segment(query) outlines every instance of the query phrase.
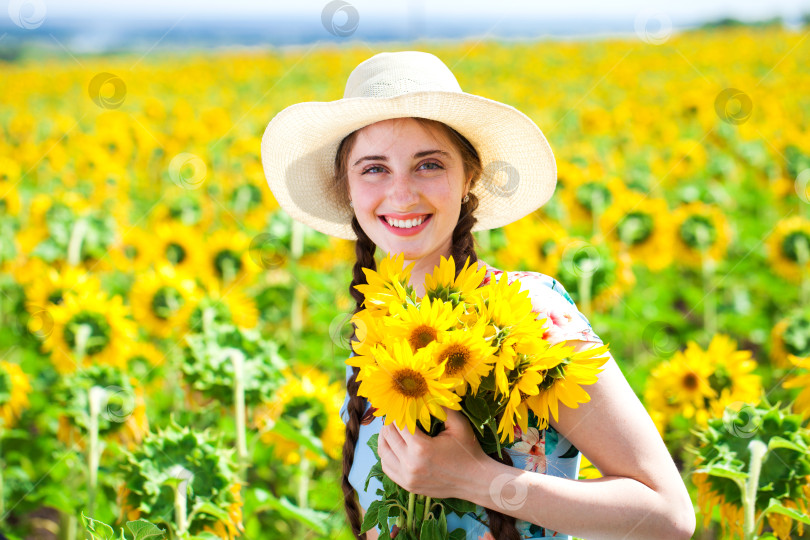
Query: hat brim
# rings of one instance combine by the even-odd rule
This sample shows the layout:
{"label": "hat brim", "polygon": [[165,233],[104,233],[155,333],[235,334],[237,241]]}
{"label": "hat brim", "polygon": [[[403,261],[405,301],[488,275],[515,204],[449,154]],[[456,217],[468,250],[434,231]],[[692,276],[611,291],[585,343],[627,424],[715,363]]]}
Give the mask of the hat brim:
{"label": "hat brim", "polygon": [[407,117],[422,117],[443,122],[465,136],[479,153],[484,171],[472,190],[479,200],[474,231],[500,227],[522,218],[546,203],[553,194],[556,184],[556,163],[551,149],[543,133],[531,119],[513,107],[493,100],[462,92],[429,91],[408,93],[391,98],[347,98],[330,102],[306,102],[293,105],[281,111],[269,123],[262,138],[261,149],[262,164],[268,184],[280,206],[292,217],[325,234],[349,240],[357,239],[350,225],[353,215],[346,193],[339,192],[334,179],[334,160],[340,142],[353,131],[382,120]]}

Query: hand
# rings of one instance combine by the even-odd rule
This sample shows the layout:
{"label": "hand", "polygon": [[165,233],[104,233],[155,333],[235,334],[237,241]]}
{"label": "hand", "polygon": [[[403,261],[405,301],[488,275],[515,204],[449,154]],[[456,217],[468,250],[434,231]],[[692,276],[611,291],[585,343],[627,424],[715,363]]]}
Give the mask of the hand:
{"label": "hand", "polygon": [[411,434],[405,429],[399,429],[394,423],[381,428],[378,440],[378,451],[381,461],[383,472],[396,483],[410,492],[435,498],[460,497],[465,491],[464,486],[465,480],[485,465],[490,458],[485,454],[476,439],[468,419],[461,412],[444,408],[447,415],[446,429],[433,438],[417,429],[415,434]]}

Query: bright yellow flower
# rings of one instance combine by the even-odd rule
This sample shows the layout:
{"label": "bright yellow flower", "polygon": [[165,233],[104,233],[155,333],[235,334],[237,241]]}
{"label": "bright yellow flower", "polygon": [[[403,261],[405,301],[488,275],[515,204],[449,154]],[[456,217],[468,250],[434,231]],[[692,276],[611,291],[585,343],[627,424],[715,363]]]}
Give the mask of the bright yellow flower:
{"label": "bright yellow flower", "polygon": [[468,385],[473,394],[477,393],[482,378],[487,376],[491,371],[495,359],[494,355],[496,348],[491,346],[484,337],[486,326],[482,324],[478,324],[473,327],[463,330],[445,332],[442,336],[437,339],[436,355],[435,360],[440,364],[446,361],[444,372],[440,380],[451,379],[459,381],[454,390],[460,396],[466,395]]}
{"label": "bright yellow flower", "polygon": [[675,258],[679,263],[698,267],[702,265],[704,256],[716,262],[721,261],[725,256],[730,240],[730,228],[727,219],[719,207],[701,202],[692,202],[676,208],[673,214],[675,232]]}
{"label": "bright yellow flower", "polygon": [[4,428],[9,428],[13,426],[16,421],[21,415],[23,410],[29,406],[29,395],[31,391],[31,387],[29,378],[22,370],[19,365],[13,363],[0,360],[0,434]]}
{"label": "bright yellow flower", "polygon": [[135,273],[136,275],[140,272],[146,270],[152,261],[153,255],[153,247],[154,239],[151,233],[141,228],[131,227],[124,230],[121,236],[111,248],[110,255],[114,267],[118,270],[125,273]]}
{"label": "bright yellow flower", "polygon": [[806,418],[810,417],[810,356],[802,358],[789,354],[788,359],[791,364],[797,368],[805,370],[803,373],[793,374],[782,383],[783,387],[789,389],[796,388],[800,389],[799,393],[795,400],[794,405],[796,412],[801,414]]}
{"label": "bright yellow flower", "polygon": [[207,238],[205,244],[205,265],[200,269],[209,280],[217,281],[226,286],[234,282],[239,282],[241,286],[250,285],[253,279],[262,269],[254,260],[249,251],[251,239],[238,230],[218,230]]}
{"label": "bright yellow flower", "polygon": [[400,429],[407,428],[411,433],[415,433],[417,420],[427,433],[430,429],[431,415],[441,421],[446,421],[446,413],[442,407],[458,410],[460,398],[451,389],[456,385],[455,381],[440,381],[444,368],[444,364],[437,364],[433,361],[437,344],[432,344],[413,352],[407,342],[401,341],[392,343],[389,350],[379,345],[374,352],[377,366],[366,366],[367,375],[360,384],[358,394],[367,398],[376,406],[375,416],[385,416],[385,426],[395,422]]}
{"label": "bright yellow flower", "polygon": [[432,299],[437,298],[447,301],[453,300],[455,302],[464,301],[476,292],[486,273],[486,266],[477,262],[470,266],[468,257],[461,269],[456,277],[456,264],[452,256],[448,260],[441,256],[439,267],[434,267],[433,273],[425,275],[425,297]]}
{"label": "bright yellow flower", "polygon": [[181,333],[189,326],[189,319],[198,299],[198,293],[195,281],[190,276],[178,271],[174,267],[164,264],[156,270],[151,270],[140,275],[132,288],[130,296],[133,314],[136,320],[150,333],[161,338],[177,333]]}
{"label": "bright yellow flower", "polygon": [[387,257],[381,260],[378,271],[362,268],[368,284],[356,285],[355,288],[365,296],[364,307],[374,312],[381,311],[386,314],[392,301],[402,305],[408,296],[410,275],[415,262],[404,268],[404,255],[400,253],[394,257]]}
{"label": "bright yellow flower", "polygon": [[800,216],[793,216],[779,221],[773,232],[769,237],[766,243],[769,260],[774,271],[781,276],[798,283],[802,276],[810,274],[810,221]]}
{"label": "bright yellow flower", "polygon": [[452,303],[437,299],[432,301],[425,297],[418,306],[409,303],[405,307],[392,303],[392,315],[384,318],[384,330],[386,337],[382,340],[388,344],[389,339],[398,340],[405,340],[411,347],[414,352],[443,336],[444,333],[459,327],[459,317],[463,312],[464,306],[460,304],[454,308]]}
{"label": "bright yellow flower", "polygon": [[204,264],[205,246],[203,242],[203,231],[199,228],[168,222],[155,225],[154,230],[152,261],[157,266],[162,266],[168,262],[178,270],[189,275],[196,275]]}
{"label": "bright yellow flower", "polygon": [[53,305],[57,305],[62,302],[64,292],[72,291],[78,294],[82,291],[95,292],[101,289],[101,284],[97,275],[92,274],[81,268],[64,265],[61,270],[54,266],[45,264],[39,259],[32,259],[27,268],[39,267],[38,279],[31,280],[25,288],[28,304],[35,308],[46,309]]}
{"label": "bright yellow flower", "polygon": [[507,239],[506,246],[498,253],[498,258],[504,266],[525,268],[551,275],[555,274],[559,265],[564,240],[568,235],[564,228],[558,224],[549,220],[537,220],[525,218],[514,223],[508,225],[503,229]]}

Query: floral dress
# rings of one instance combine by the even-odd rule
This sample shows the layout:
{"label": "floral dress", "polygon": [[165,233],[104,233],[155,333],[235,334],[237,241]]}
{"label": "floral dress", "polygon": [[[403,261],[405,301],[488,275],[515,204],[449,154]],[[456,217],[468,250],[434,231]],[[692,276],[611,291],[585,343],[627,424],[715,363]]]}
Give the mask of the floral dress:
{"label": "floral dress", "polygon": [[[587,319],[578,311],[571,298],[559,282],[547,275],[536,272],[508,272],[509,281],[520,280],[522,290],[528,290],[534,312],[540,317],[548,320],[543,338],[552,343],[570,340],[579,340],[602,345],[602,341],[593,331]],[[567,439],[550,425],[545,429],[539,430],[537,419],[530,411],[528,429],[525,433],[515,425],[515,440],[503,447],[511,458],[514,466],[521,469],[554,476],[574,479],[578,477],[581,453]],[[382,484],[376,478],[369,481],[368,490],[364,489],[367,476],[376,459],[367,444],[370,437],[379,432],[383,424],[383,418],[374,416],[368,402],[362,419],[352,468],[349,475],[349,481],[358,493],[359,502],[365,511],[376,498],[377,488],[382,489]],[[485,509],[479,505],[476,510],[461,516],[449,511],[447,518],[449,532],[459,527],[467,530],[467,540],[488,540],[492,538]],[[518,520],[516,526],[523,539],[543,539],[572,540],[569,535],[561,534],[536,524]],[[503,272],[481,261],[487,269],[482,285],[486,285],[494,275],[498,280]],[[348,422],[348,393],[340,412],[344,423]],[[346,365],[346,382],[352,376],[352,367]]]}

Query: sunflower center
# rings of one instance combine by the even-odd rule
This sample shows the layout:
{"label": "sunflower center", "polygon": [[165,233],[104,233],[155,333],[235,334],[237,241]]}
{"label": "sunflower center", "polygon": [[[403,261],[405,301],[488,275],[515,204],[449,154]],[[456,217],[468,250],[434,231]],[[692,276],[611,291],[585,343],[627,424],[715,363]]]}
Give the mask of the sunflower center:
{"label": "sunflower center", "polygon": [[467,365],[470,358],[469,350],[464,346],[457,344],[452,344],[442,352],[439,358],[439,363],[447,358],[447,362],[445,365],[445,372],[450,375],[454,375],[464,369]]}
{"label": "sunflower center", "polygon": [[185,301],[181,294],[174,288],[167,286],[163,286],[153,295],[151,305],[152,312],[156,317],[164,320],[168,319],[181,308]]}
{"label": "sunflower center", "polygon": [[413,329],[413,330],[410,334],[408,341],[414,351],[418,350],[426,346],[435,340],[437,336],[437,333],[435,329],[426,325],[421,325]]}
{"label": "sunflower center", "polygon": [[791,320],[784,332],[782,338],[786,349],[789,353],[801,358],[810,356],[810,319],[806,316],[799,316]]}
{"label": "sunflower center", "polygon": [[11,378],[8,372],[4,369],[0,369],[0,406],[2,406],[9,402],[11,398]]}
{"label": "sunflower center", "polygon": [[294,425],[304,428],[311,429],[313,435],[320,438],[326,429],[327,419],[327,414],[324,405],[319,399],[309,396],[300,395],[294,397],[288,402],[285,405],[281,415],[282,418],[293,421]]}
{"label": "sunflower center", "polygon": [[653,219],[651,215],[641,212],[630,212],[619,220],[617,227],[619,237],[626,245],[634,245],[642,243],[651,236],[653,229]]}
{"label": "sunflower center", "polygon": [[90,327],[91,331],[85,345],[85,355],[93,355],[99,353],[107,346],[110,340],[111,328],[109,324],[103,315],[98,313],[84,311],[75,315],[65,327],[63,336],[65,341],[72,350],[76,350],[77,344],[77,334],[81,325],[86,325]]}
{"label": "sunflower center", "polygon": [[600,213],[612,203],[612,194],[604,184],[596,182],[588,182],[578,187],[575,194],[578,202],[590,212]]}
{"label": "sunflower center", "polygon": [[693,373],[689,373],[683,376],[682,383],[683,387],[689,391],[693,391],[697,389],[699,385],[698,377]]}
{"label": "sunflower center", "polygon": [[415,370],[408,368],[404,368],[394,373],[393,378],[396,390],[401,394],[407,397],[414,398],[418,398],[424,395],[428,392],[428,385],[423,375]]}
{"label": "sunflower center", "polygon": [[137,248],[133,245],[124,245],[123,252],[126,258],[133,261],[137,257],[139,253]]}
{"label": "sunflower center", "polygon": [[239,254],[231,250],[226,249],[217,253],[214,259],[215,270],[220,279],[227,281],[234,279],[236,275],[242,268],[242,262]]}
{"label": "sunflower center", "polygon": [[48,300],[51,304],[58,305],[62,304],[63,300],[63,289],[60,288],[53,291],[48,295]]}
{"label": "sunflower center", "polygon": [[692,215],[685,219],[680,227],[679,232],[681,239],[689,246],[695,249],[702,250],[706,250],[714,244],[717,238],[717,231],[714,225],[708,217],[700,215]]}
{"label": "sunflower center", "polygon": [[721,366],[711,374],[708,380],[710,385],[719,395],[722,390],[732,387],[732,380],[729,374],[725,368]]}
{"label": "sunflower center", "polygon": [[176,265],[181,263],[185,260],[187,255],[185,248],[181,245],[175,242],[168,244],[165,254],[167,259],[171,264]]}
{"label": "sunflower center", "polygon": [[800,261],[800,255],[802,252],[804,257],[810,256],[810,237],[805,231],[793,231],[785,236],[782,243],[782,251],[785,257],[796,263],[804,262],[805,264],[809,261]]}
{"label": "sunflower center", "polygon": [[557,246],[555,241],[551,239],[548,239],[541,244],[539,252],[542,257],[547,257],[555,251]]}

